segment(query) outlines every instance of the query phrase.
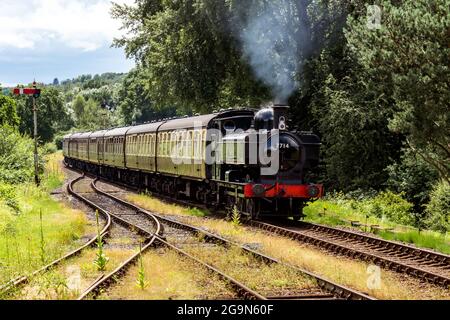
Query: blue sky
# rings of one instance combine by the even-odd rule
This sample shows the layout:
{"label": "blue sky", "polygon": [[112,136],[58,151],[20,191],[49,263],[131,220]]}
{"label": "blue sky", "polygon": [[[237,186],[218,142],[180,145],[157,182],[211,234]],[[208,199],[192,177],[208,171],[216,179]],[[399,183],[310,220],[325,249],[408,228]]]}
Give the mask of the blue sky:
{"label": "blue sky", "polygon": [[[35,79],[39,82],[50,83],[56,76],[60,81],[88,73],[92,74],[108,72],[127,72],[134,66],[134,62],[126,59],[122,49],[110,48],[113,38],[125,34],[120,30],[120,22],[112,19],[109,14],[111,4],[109,0],[0,0],[0,82],[3,87],[29,83]],[[113,2],[132,4],[134,0],[116,0]]]}

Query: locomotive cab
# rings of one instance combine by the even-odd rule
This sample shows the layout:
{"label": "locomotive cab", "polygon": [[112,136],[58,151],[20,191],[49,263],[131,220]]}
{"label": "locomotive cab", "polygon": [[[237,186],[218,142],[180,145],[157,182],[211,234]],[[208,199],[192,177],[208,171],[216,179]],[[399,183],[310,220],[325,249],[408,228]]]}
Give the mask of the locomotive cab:
{"label": "locomotive cab", "polygon": [[[243,132],[227,131],[217,149],[216,158],[220,164],[216,166],[217,179],[229,182],[245,184],[244,191],[245,202],[240,204],[244,212],[248,212],[253,218],[261,215],[302,217],[302,208],[306,202],[314,200],[323,194],[323,187],[319,185],[309,184],[305,175],[318,166],[319,158],[320,142],[319,137],[311,133],[289,131],[287,117],[289,107],[285,105],[276,105],[272,107],[262,109],[255,114],[252,128]],[[272,170],[264,170],[268,168]]]}

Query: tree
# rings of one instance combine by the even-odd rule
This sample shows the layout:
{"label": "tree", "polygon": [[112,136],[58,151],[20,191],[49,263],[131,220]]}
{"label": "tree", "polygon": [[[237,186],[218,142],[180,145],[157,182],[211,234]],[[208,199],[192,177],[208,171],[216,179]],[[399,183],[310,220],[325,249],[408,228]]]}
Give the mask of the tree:
{"label": "tree", "polygon": [[[31,138],[21,135],[16,129],[5,126],[0,126],[0,136],[2,137],[0,140],[0,182],[4,182],[15,185],[20,182],[31,181],[34,172],[33,141]],[[40,166],[42,169],[42,162]]]}
{"label": "tree", "polygon": [[389,128],[406,136],[409,147],[438,171],[442,179],[450,183],[450,114],[449,110],[450,92],[450,73],[449,64],[450,48],[448,44],[448,30],[450,22],[450,8],[448,0],[429,1],[425,0],[407,0],[398,2],[383,0],[381,4],[383,8],[383,24],[379,30],[369,30],[366,26],[366,20],[362,18],[350,19],[349,30],[346,34],[350,49],[361,66],[366,77],[365,81],[375,88],[379,93],[388,92],[393,100],[393,115],[389,121]]}
{"label": "tree", "polygon": [[434,230],[439,231],[445,234],[446,232],[450,231],[450,185],[446,181],[442,181],[437,184],[433,190],[431,195],[431,199],[430,203],[426,206],[427,217],[426,222],[429,227]]}
{"label": "tree", "polygon": [[101,107],[99,103],[92,99],[89,99],[86,103],[83,112],[80,116],[78,127],[79,129],[88,130],[92,131],[110,128],[116,124],[116,120],[113,115],[110,111],[106,109]]}
{"label": "tree", "polygon": [[0,126],[2,126],[7,125],[12,127],[16,127],[19,125],[20,119],[18,116],[17,111],[17,105],[15,100],[9,97],[0,94]]}
{"label": "tree", "polygon": [[232,13],[228,1],[183,0],[175,2],[161,1],[145,1],[137,1],[137,7],[115,4],[112,11],[113,17],[121,20],[125,28],[130,31],[130,35],[115,40],[116,46],[125,48],[127,56],[135,58],[146,73],[148,80],[148,90],[151,94],[152,100],[157,108],[172,105],[185,112],[208,112],[220,107],[222,103],[237,106],[245,106],[257,104],[269,98],[268,89],[252,75],[252,71],[243,59],[236,40],[231,36],[229,27],[232,23]]}
{"label": "tree", "polygon": [[53,81],[53,86],[58,86],[59,85],[59,81],[58,78],[55,78]]}
{"label": "tree", "polygon": [[151,98],[151,91],[148,87],[148,78],[145,71],[139,68],[137,68],[130,71],[126,78],[123,80],[122,85],[118,93],[118,101],[120,101],[118,109],[121,118],[121,122],[126,125],[130,125],[134,123],[141,123],[175,116],[177,112],[176,107],[161,107],[157,108],[154,104]]}
{"label": "tree", "polygon": [[320,134],[323,143],[322,152],[324,177],[327,187],[347,191],[358,189],[383,189],[388,175],[384,169],[399,158],[403,136],[391,133],[388,127],[388,119],[393,114],[390,88],[378,88],[366,80],[366,74],[357,59],[348,47],[347,33],[353,30],[348,24],[349,17],[367,17],[364,1],[354,0],[348,2],[329,0],[324,0],[310,6],[311,32],[312,42],[315,46],[299,77],[301,82],[300,90],[291,100],[294,122],[307,129],[311,128]]}
{"label": "tree", "polygon": [[398,193],[404,193],[408,201],[414,204],[414,211],[422,215],[425,209],[425,205],[430,201],[430,194],[439,178],[438,172],[418,155],[408,148],[404,148],[403,153],[400,160],[387,167],[387,172],[389,176],[386,184],[388,188]]}
{"label": "tree", "polygon": [[[44,87],[41,91],[41,96],[35,101],[38,109],[38,134],[41,142],[52,142],[55,132],[65,131],[71,128],[73,124],[73,122],[68,113],[62,94],[57,89],[50,87]],[[18,112],[22,120],[19,127],[19,131],[32,137],[34,128],[33,121],[33,103],[31,97],[22,96],[17,98]]]}
{"label": "tree", "polygon": [[72,109],[74,113],[77,124],[79,124],[83,115],[85,111],[86,106],[86,102],[83,96],[79,94],[75,98],[72,102]]}

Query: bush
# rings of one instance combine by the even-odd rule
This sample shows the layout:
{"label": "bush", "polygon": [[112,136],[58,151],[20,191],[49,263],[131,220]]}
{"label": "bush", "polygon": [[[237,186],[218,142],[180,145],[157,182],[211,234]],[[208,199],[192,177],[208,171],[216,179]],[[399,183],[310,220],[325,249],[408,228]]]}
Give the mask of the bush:
{"label": "bush", "polygon": [[61,133],[59,133],[55,135],[53,142],[57,149],[58,150],[62,150],[63,148],[63,138],[65,134]]}
{"label": "bush", "polygon": [[47,143],[41,147],[41,155],[49,155],[54,153],[58,150],[56,145],[53,143]]}
{"label": "bush", "polygon": [[11,184],[16,184],[22,182],[30,181],[33,176],[34,160],[33,151],[34,147],[33,140],[25,136],[23,136],[17,131],[9,127],[0,127],[0,153],[0,182],[3,182]]}
{"label": "bush", "polygon": [[381,192],[381,193],[373,199],[367,201],[369,205],[369,214],[370,214],[379,218],[385,217],[391,221],[394,222],[405,225],[415,225],[415,216],[413,212],[413,204],[412,204],[403,198],[404,194],[396,194],[390,191]]}
{"label": "bush", "polygon": [[425,205],[430,201],[430,193],[438,177],[437,171],[427,163],[419,156],[415,154],[409,149],[405,149],[400,162],[387,167],[386,171],[388,172],[389,176],[387,183],[388,188],[398,193],[405,192],[405,198],[410,202],[414,203],[414,210],[419,213],[423,213]]}
{"label": "bush", "polygon": [[14,187],[10,185],[2,183],[0,183],[0,201],[2,201],[9,207],[13,209],[16,213],[20,213],[20,210],[18,202],[16,198],[16,192]]}
{"label": "bush", "polygon": [[442,182],[437,184],[431,194],[431,199],[429,203],[426,207],[426,211],[427,217],[425,222],[430,229],[444,233],[450,230],[450,186],[447,182]]}

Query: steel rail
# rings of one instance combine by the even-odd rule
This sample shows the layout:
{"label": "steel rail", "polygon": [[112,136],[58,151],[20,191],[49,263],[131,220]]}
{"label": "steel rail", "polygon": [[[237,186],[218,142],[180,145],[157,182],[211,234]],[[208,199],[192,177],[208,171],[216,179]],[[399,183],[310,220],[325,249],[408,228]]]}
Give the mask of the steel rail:
{"label": "steel rail", "polygon": [[133,204],[115,196],[99,189],[94,182],[93,188],[99,193],[132,209],[145,214],[151,214],[170,226],[197,234],[201,234],[207,242],[208,241],[230,247],[232,246],[237,247],[256,258],[268,263],[274,263],[286,266],[317,280],[318,286],[338,298],[356,300],[375,300],[375,298],[344,286],[342,286],[307,270],[280,261],[242,245],[226,239],[217,235],[190,225],[153,213],[151,213]]}
{"label": "steel rail", "polygon": [[331,235],[336,235],[343,236],[347,239],[353,239],[371,244],[385,247],[392,250],[401,251],[417,256],[419,258],[426,258],[434,261],[437,263],[441,263],[450,264],[450,255],[434,251],[428,249],[420,248],[407,244],[392,241],[379,238],[370,234],[364,234],[349,230],[345,230],[309,222],[297,222],[295,226],[306,226],[318,231],[327,233]]}
{"label": "steel rail", "polygon": [[[331,252],[345,255],[358,260],[367,261],[375,264],[386,269],[401,273],[405,273],[413,277],[447,288],[450,286],[450,278],[425,269],[430,266],[433,267],[439,266],[447,269],[450,270],[450,256],[445,254],[392,241],[382,239],[369,234],[363,234],[347,230],[343,230],[317,224],[304,222],[298,222],[297,227],[298,225],[309,226],[313,230],[335,236],[339,235],[346,240],[360,241],[390,251],[390,256],[404,260],[406,256],[415,256],[414,259],[419,261],[417,266],[397,261],[363,251],[357,250],[312,236],[299,236],[293,231],[279,226],[273,225],[274,229],[270,231],[267,222],[251,220],[248,224],[254,227],[280,235],[302,242],[309,243],[326,249]],[[163,200],[185,205],[191,205],[200,208],[205,208],[204,206],[191,201],[176,199],[157,193],[153,194]],[[121,183],[105,180],[112,185],[116,185],[133,190],[140,190]],[[287,229],[285,230],[280,230],[276,228]]]}
{"label": "steel rail", "polygon": [[[346,240],[363,239],[364,242],[378,246],[383,248],[387,251],[392,250],[397,252],[390,252],[388,257],[373,253],[367,252],[354,248],[312,235],[303,233],[299,230],[295,230],[260,221],[251,221],[247,223],[253,227],[286,237],[290,239],[314,245],[328,250],[329,251],[372,263],[387,269],[402,273],[405,273],[434,284],[446,287],[450,286],[450,278],[422,268],[418,264],[417,266],[408,264],[388,258],[390,255],[394,258],[402,254],[412,254],[409,252],[399,252],[397,248],[402,248],[402,245],[392,242],[382,240],[370,236],[365,239],[366,236],[349,231],[343,231],[319,225],[309,224],[320,232],[322,230],[327,233],[338,235]],[[438,263],[445,264],[449,256],[437,254],[433,252],[441,260],[435,261],[432,257],[428,263]],[[414,248],[416,252],[421,252],[421,249]],[[408,245],[405,250],[410,250]],[[423,258],[430,259],[427,255]]]}
{"label": "steel rail", "polygon": [[[95,298],[100,294],[102,290],[106,288],[116,281],[117,277],[123,275],[130,266],[134,264],[142,253],[144,253],[152,247],[156,246],[156,244],[160,244],[175,251],[179,254],[192,260],[206,268],[211,272],[217,274],[220,278],[228,283],[239,296],[245,299],[260,300],[265,298],[236,280],[210,265],[205,263],[189,254],[181,249],[169,243],[163,239],[159,233],[162,227],[158,228],[155,233],[151,233],[143,229],[136,225],[129,222],[114,214],[109,213],[113,219],[113,220],[134,231],[151,237],[151,239],[147,239],[147,243],[139,252],[135,254],[110,273],[89,287],[77,300],[82,300],[90,297]],[[160,225],[158,218],[152,214],[147,212],[140,212],[145,214],[147,217],[151,218]],[[95,191],[95,181],[92,184]]]}

